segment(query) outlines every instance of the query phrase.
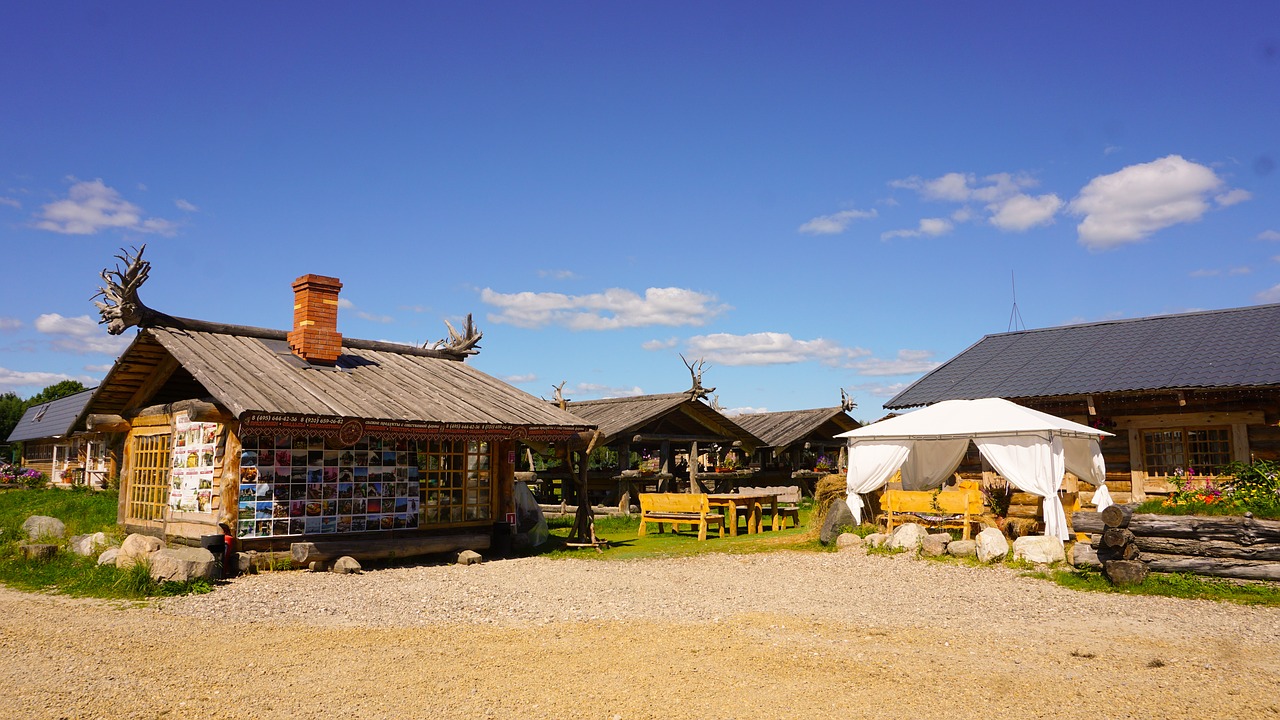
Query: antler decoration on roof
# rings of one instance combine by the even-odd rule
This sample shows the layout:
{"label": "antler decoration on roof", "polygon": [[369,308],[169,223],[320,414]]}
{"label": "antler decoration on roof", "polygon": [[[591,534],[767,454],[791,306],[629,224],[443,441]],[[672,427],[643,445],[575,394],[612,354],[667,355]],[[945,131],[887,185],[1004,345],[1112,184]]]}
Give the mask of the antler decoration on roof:
{"label": "antler decoration on roof", "polygon": [[847,394],[845,390],[841,387],[841,407],[844,412],[850,412],[857,407],[857,404],[852,396]]}
{"label": "antler decoration on roof", "polygon": [[682,360],[690,372],[692,379],[692,388],[688,391],[694,399],[704,399],[710,394],[715,392],[716,388],[705,388],[702,384],[702,373],[708,367],[703,359],[699,359],[696,363],[691,363],[680,354]]}
{"label": "antler decoration on roof", "polygon": [[559,385],[553,386],[554,390],[554,400],[557,406],[561,410],[567,410],[567,401],[563,395],[563,389],[567,381],[562,381]]}
{"label": "antler decoration on roof", "polygon": [[458,332],[448,320],[444,321],[448,329],[450,337],[436,342],[431,348],[454,357],[456,359],[461,360],[468,356],[479,354],[479,347],[478,343],[484,335],[474,325],[470,312],[466,317],[462,333]]}
{"label": "antler decoration on roof", "polygon": [[118,263],[114,269],[103,269],[100,275],[106,284],[91,299],[101,296],[103,301],[94,300],[94,304],[98,307],[101,317],[99,324],[106,324],[110,335],[119,335],[129,327],[141,325],[156,313],[142,303],[138,296],[138,290],[148,277],[151,263],[142,259],[145,243],[130,256],[122,247],[121,254],[114,256],[126,265],[123,271]]}

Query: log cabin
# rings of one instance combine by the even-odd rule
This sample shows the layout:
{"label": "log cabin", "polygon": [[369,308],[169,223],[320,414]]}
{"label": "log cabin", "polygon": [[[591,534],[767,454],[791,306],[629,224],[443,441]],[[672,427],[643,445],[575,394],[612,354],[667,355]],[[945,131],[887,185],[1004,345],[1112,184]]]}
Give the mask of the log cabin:
{"label": "log cabin", "polygon": [[[1109,489],[1117,502],[1139,501],[1173,491],[1172,479],[1192,468],[1200,477],[1212,477],[1231,461],[1280,460],[1280,304],[1257,306],[1072,325],[988,335],[902,391],[884,405],[891,409],[907,409],[950,399],[1001,398],[1114,433],[1102,441]],[[1077,488],[1086,507],[1094,487],[1080,481]],[[1064,489],[1079,481],[1070,475]]]}
{"label": "log cabin", "polygon": [[51,485],[63,487],[80,484],[99,489],[107,487],[109,478],[115,474],[115,455],[109,451],[110,439],[102,434],[74,430],[75,421],[94,393],[92,388],[75,394],[28,408],[7,439],[11,443],[23,443],[20,463],[23,467],[37,470],[49,477]]}
{"label": "log cabin", "polygon": [[[282,551],[305,545],[321,560],[336,548],[355,557],[406,557],[427,552],[488,548],[512,516],[516,441],[556,442],[590,429],[588,423],[465,364],[480,335],[468,322],[466,333],[430,348],[342,337],[337,328],[339,279],[306,274],[295,281],[294,323],[291,331],[228,325],[169,316],[143,307],[134,294],[129,302],[108,301],[103,321],[123,332],[128,322],[117,323],[107,310],[124,306],[133,309],[139,332],[82,409],[77,421],[84,430],[118,433],[122,463],[118,519],[125,529],[192,544],[216,534],[230,535],[239,550]],[[123,284],[105,275],[115,296]]]}
{"label": "log cabin", "polygon": [[844,464],[845,443],[835,438],[837,434],[862,427],[841,407],[745,414],[733,418],[737,423],[761,439],[762,445],[753,456],[753,465],[761,471],[763,484],[788,484],[794,477],[810,481],[818,476],[839,470]]}

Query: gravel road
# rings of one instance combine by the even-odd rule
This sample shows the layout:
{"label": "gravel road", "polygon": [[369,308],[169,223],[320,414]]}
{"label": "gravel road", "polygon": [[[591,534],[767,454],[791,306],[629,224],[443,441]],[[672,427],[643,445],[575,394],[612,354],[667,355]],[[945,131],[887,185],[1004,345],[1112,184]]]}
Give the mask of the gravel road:
{"label": "gravel road", "polygon": [[469,566],[443,565],[384,569],[346,576],[300,572],[270,573],[236,579],[213,593],[134,605],[26,594],[0,588],[0,718],[618,718],[1091,718],[1280,718],[1280,610],[1195,601],[1071,592],[1012,571],[863,553],[857,549],[836,553],[785,552],[620,562],[528,558]]}

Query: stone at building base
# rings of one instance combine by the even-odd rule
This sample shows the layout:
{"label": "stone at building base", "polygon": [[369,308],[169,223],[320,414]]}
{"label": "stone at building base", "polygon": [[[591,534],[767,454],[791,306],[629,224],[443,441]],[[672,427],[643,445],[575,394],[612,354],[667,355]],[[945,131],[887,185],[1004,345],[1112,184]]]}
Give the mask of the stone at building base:
{"label": "stone at building base", "polygon": [[841,550],[852,548],[862,547],[864,543],[864,539],[852,533],[841,533],[836,539],[836,547]]}
{"label": "stone at building base", "polygon": [[890,537],[888,534],[882,533],[872,533],[863,538],[865,546],[873,548],[879,548],[884,546],[888,541]]}
{"label": "stone at building base", "polygon": [[1119,586],[1141,585],[1148,576],[1148,568],[1143,562],[1136,560],[1113,560],[1103,563],[1103,573],[1112,584]]}
{"label": "stone at building base", "polygon": [[977,544],[974,540],[957,540],[949,543],[946,549],[948,554],[955,557],[975,557]]}
{"label": "stone at building base", "polygon": [[65,533],[65,524],[59,519],[48,516],[35,515],[27,518],[22,525],[23,530],[29,540],[39,541],[45,539],[61,539]]}
{"label": "stone at building base", "polygon": [[116,559],[116,566],[121,569],[126,569],[141,561],[149,559],[153,554],[164,547],[164,542],[158,538],[152,536],[134,533],[128,536],[122,544]]}
{"label": "stone at building base", "polygon": [[335,573],[342,574],[355,574],[363,571],[359,562],[350,556],[344,556],[339,558],[335,561],[331,570]]}
{"label": "stone at building base", "polygon": [[102,552],[97,561],[97,565],[115,565],[119,552],[119,548],[113,548],[109,548]]}
{"label": "stone at building base", "polygon": [[1009,552],[1009,544],[1003,533],[999,530],[994,528],[986,528],[977,535],[975,552],[978,560],[984,563],[989,563],[1001,560]]}
{"label": "stone at building base", "polygon": [[81,556],[88,557],[95,555],[110,545],[110,541],[104,533],[100,532],[89,534],[72,536],[69,542],[70,549],[76,554]]}
{"label": "stone at building base", "polygon": [[483,560],[482,556],[477,552],[470,550],[465,550],[458,553],[457,564],[462,565],[469,565],[481,563]]}
{"label": "stone at building base", "polygon": [[1064,562],[1066,558],[1064,546],[1061,540],[1055,537],[1038,535],[1034,536],[1023,536],[1015,539],[1012,547],[1014,560],[1022,560],[1039,564],[1051,564],[1057,562]]}
{"label": "stone at building base", "polygon": [[29,560],[46,561],[53,559],[56,554],[58,546],[53,544],[37,543],[24,543],[19,544],[24,558]]}
{"label": "stone at building base", "polygon": [[151,577],[157,581],[186,582],[193,579],[213,580],[217,574],[216,562],[212,553],[203,548],[179,547],[158,550],[149,557]]}

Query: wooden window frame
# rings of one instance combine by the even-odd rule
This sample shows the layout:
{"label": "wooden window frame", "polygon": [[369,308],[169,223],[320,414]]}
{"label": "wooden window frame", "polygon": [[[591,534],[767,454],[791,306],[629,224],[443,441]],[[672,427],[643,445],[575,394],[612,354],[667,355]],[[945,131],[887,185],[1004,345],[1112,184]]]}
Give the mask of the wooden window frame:
{"label": "wooden window frame", "polygon": [[159,523],[164,521],[168,502],[172,456],[172,436],[169,429],[159,432],[134,435],[130,440],[130,475],[125,506],[125,523],[138,524]]}
{"label": "wooden window frame", "polygon": [[[1233,429],[1230,425],[1145,428],[1140,430],[1140,434],[1142,446],[1143,466],[1149,476],[1171,476],[1177,474],[1178,470],[1194,469],[1197,475],[1216,475],[1218,469],[1232,461],[1236,455],[1233,445]],[[1176,442],[1182,445],[1177,453],[1182,458],[1170,467],[1165,463],[1158,464],[1152,461],[1164,453],[1153,453],[1153,435],[1164,434],[1179,434],[1178,439],[1166,438],[1166,443]],[[1201,459],[1197,462],[1194,457],[1196,453],[1192,447],[1198,443],[1225,443],[1225,451],[1211,452],[1200,451]],[[1220,437],[1211,439],[1205,438],[1197,439],[1192,436],[1197,433],[1221,433]],[[1204,460],[1204,455],[1217,455],[1226,459],[1222,462]]]}

